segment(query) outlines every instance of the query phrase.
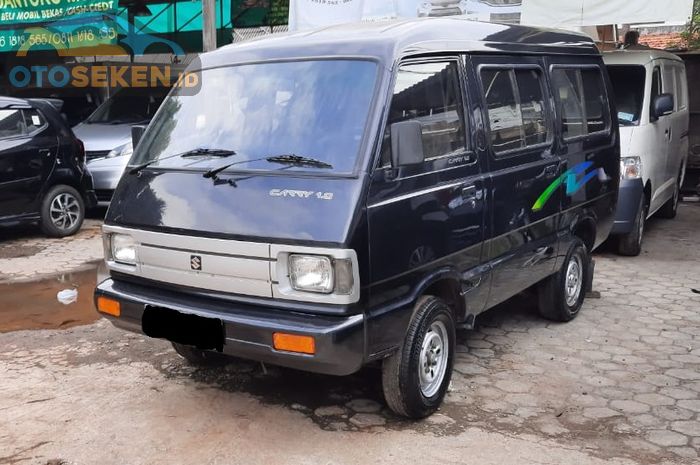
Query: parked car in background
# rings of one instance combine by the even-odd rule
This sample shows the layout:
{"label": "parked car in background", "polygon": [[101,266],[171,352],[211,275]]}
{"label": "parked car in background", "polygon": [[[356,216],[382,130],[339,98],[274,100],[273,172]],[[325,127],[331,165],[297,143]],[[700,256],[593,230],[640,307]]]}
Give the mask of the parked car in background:
{"label": "parked car in background", "polygon": [[131,126],[148,124],[169,91],[167,87],[156,88],[124,88],[118,91],[101,105],[83,122],[74,128],[74,132],[85,144],[87,163],[93,178],[99,206],[108,206],[114,190],[133,152],[131,136]]}
{"label": "parked car in background", "polygon": [[79,88],[67,86],[63,88],[26,88],[13,90],[12,96],[23,98],[57,99],[62,101],[61,114],[71,128],[82,122],[92,114],[103,101],[102,93],[97,88]]}
{"label": "parked car in background", "polygon": [[620,127],[621,158],[621,177],[620,198],[612,234],[617,238],[619,254],[635,256],[641,252],[645,221],[655,213],[664,218],[675,218],[688,157],[689,145],[689,120],[688,87],[684,62],[673,54],[655,50],[626,50],[606,53],[604,58],[614,88],[618,119]]}
{"label": "parked car in background", "polygon": [[44,234],[57,237],[68,236],[78,231],[82,224],[86,207],[93,207],[96,202],[91,177],[85,164],[85,155],[83,145],[73,133],[52,102],[36,99],[22,99],[0,96],[0,225],[6,226],[27,223],[39,223]]}
{"label": "parked car in background", "polygon": [[96,308],[118,327],[171,341],[177,352],[195,365],[226,354],[321,373],[347,376],[367,364],[381,363],[384,396],[392,411],[411,418],[425,417],[438,409],[450,384],[458,327],[473,328],[476,316],[534,285],[542,316],[564,322],[577,317],[594,274],[590,253],[607,238],[612,227],[620,175],[618,132],[608,76],[598,49],[588,37],[576,33],[482,23],[456,18],[434,18],[390,23],[349,24],[230,46],[200,56],[201,90],[192,97],[175,88],[141,138],[134,128],[136,151],[118,187],[103,226],[108,275],[101,279],[95,291]]}
{"label": "parked car in background", "polygon": [[466,0],[426,0],[419,3],[418,10],[418,17],[425,17],[429,16],[434,17],[458,15],[461,15],[465,13],[464,5]]}

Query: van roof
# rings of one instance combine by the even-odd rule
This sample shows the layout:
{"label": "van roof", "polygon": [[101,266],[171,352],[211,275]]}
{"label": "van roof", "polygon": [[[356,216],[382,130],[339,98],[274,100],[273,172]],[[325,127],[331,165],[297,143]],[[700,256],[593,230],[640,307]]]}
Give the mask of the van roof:
{"label": "van roof", "polygon": [[622,50],[607,52],[603,53],[604,62],[609,65],[645,65],[653,60],[660,59],[666,59],[680,62],[684,62],[681,58],[674,54],[662,50],[652,49],[636,49],[632,50]]}
{"label": "van roof", "polygon": [[389,63],[402,56],[441,52],[467,52],[599,55],[598,49],[588,36],[576,32],[472,21],[458,17],[428,18],[342,24],[314,30],[274,35],[242,43],[225,46],[217,50],[200,56],[203,68],[246,62],[317,56],[351,56],[375,58]]}

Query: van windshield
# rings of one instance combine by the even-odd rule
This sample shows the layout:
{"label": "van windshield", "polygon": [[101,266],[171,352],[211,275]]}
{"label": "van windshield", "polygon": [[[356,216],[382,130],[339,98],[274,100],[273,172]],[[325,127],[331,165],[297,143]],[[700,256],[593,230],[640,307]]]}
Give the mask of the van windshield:
{"label": "van windshield", "polygon": [[[363,136],[376,81],[377,65],[373,61],[351,60],[310,60],[244,65],[210,69],[199,72],[201,88],[195,95],[188,95],[188,90],[176,90],[168,97],[146,133],[130,164],[141,165],[146,163],[157,168],[211,170],[226,164],[236,164],[230,170],[312,170],[321,172],[348,173],[353,171]],[[234,152],[225,159],[213,155],[215,150],[219,153]],[[294,163],[302,158],[316,163]]]}
{"label": "van windshield", "polygon": [[644,99],[646,71],[644,67],[640,65],[608,65],[608,70],[614,91],[618,116],[619,125],[638,125],[641,117]]}

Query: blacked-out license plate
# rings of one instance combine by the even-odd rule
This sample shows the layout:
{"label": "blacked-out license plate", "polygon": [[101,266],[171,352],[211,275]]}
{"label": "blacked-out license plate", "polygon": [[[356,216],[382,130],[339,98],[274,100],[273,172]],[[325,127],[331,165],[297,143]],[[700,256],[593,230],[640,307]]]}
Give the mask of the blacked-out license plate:
{"label": "blacked-out license plate", "polygon": [[203,350],[223,350],[224,336],[224,326],[222,320],[218,319],[202,317],[197,315],[183,313],[170,309],[151,306],[146,306],[142,319],[142,328],[144,333],[150,337],[166,339],[176,343],[193,346]]}

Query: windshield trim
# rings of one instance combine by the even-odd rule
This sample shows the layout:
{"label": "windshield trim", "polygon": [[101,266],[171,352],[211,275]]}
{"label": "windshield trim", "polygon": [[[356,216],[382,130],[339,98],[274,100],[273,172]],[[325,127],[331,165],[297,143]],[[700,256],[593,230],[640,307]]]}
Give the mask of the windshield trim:
{"label": "windshield trim", "polygon": [[[377,108],[378,104],[383,93],[382,89],[384,85],[383,78],[388,69],[379,57],[359,55],[322,55],[314,56],[290,57],[260,60],[249,60],[186,70],[185,73],[196,73],[210,70],[262,64],[295,63],[314,61],[362,61],[376,63],[376,71],[373,90],[369,105],[362,139],[358,145],[358,149],[354,165],[351,171],[337,171],[331,172],[299,167],[295,170],[286,170],[278,175],[290,175],[306,177],[341,178],[357,178],[363,166],[367,166],[374,153],[375,142],[379,131],[370,131],[372,127],[381,123],[382,110]],[[199,173],[206,172],[208,168],[163,167],[156,165],[150,165],[141,171],[176,172],[190,172]],[[248,169],[236,167],[231,167],[218,174],[222,175],[233,173],[267,175],[277,175],[275,170]],[[137,145],[128,164],[127,170],[139,165],[133,163],[139,147]],[[161,105],[150,121],[154,121],[159,117],[165,106]],[[140,140],[144,140],[153,127],[150,123]],[[172,89],[164,99],[169,99]]]}

